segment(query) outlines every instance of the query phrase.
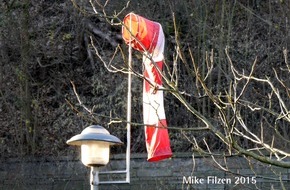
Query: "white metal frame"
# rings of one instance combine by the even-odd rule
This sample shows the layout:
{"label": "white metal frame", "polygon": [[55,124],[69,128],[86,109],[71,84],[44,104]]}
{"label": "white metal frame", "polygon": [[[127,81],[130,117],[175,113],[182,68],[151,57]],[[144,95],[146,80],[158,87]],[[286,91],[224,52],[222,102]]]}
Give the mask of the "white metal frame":
{"label": "white metal frame", "polygon": [[[131,92],[132,74],[131,70],[132,64],[132,50],[131,39],[130,39],[128,51],[128,83],[127,104],[127,126],[126,124],[127,132],[127,136],[126,157],[126,168],[125,170],[105,171],[98,171],[98,169],[94,167],[91,168],[91,189],[95,189],[94,190],[98,188],[98,184],[115,184],[130,183],[130,161],[131,153],[130,149],[131,145],[131,95],[132,97]],[[99,175],[103,175],[101,174],[126,174],[126,178],[125,180],[113,181],[99,181]],[[130,33],[131,31],[132,25],[131,14],[130,17]]]}

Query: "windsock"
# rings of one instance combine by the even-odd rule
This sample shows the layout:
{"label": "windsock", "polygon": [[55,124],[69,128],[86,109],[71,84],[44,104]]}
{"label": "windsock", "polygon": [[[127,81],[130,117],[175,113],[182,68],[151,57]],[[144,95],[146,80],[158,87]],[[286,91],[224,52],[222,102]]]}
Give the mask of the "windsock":
{"label": "windsock", "polygon": [[172,154],[165,113],[162,86],[162,71],[164,56],[164,47],[165,41],[162,27],[159,23],[152,21],[133,13],[129,13],[124,17],[122,31],[122,36],[126,44],[131,44],[133,48],[143,53],[144,76],[143,89],[143,120],[145,127],[145,136],[148,159],[149,162],[158,161],[171,157]]}

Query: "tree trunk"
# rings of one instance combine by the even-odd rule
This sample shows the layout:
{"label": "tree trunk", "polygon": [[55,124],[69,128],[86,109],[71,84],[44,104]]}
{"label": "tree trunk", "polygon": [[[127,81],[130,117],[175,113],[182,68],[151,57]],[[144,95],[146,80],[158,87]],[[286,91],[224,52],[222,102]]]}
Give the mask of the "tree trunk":
{"label": "tree trunk", "polygon": [[30,54],[30,50],[31,50],[30,46],[29,31],[30,17],[29,10],[30,0],[25,0],[23,5],[22,14],[22,19],[20,24],[21,28],[20,30],[21,48],[21,64],[19,73],[20,85],[20,89],[21,95],[20,93],[21,104],[22,122],[22,124],[23,122],[25,127],[23,137],[23,141],[26,141],[29,146],[29,150],[26,151],[33,153],[35,148],[33,140],[34,133],[34,129],[32,111],[32,105],[31,88],[29,72],[29,66],[31,61]]}

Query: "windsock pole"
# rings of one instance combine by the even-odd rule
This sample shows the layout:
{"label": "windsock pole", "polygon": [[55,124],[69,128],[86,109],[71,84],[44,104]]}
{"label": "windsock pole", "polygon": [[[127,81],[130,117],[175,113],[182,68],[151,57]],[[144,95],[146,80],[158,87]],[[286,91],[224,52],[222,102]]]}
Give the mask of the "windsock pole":
{"label": "windsock pole", "polygon": [[[127,140],[126,159],[126,180],[129,184],[130,182],[130,157],[131,149],[130,151],[131,145],[131,96],[132,96],[131,92],[132,74],[131,70],[132,64],[132,45],[131,43],[132,39],[132,35],[130,35],[130,41],[128,49],[128,85],[127,104]],[[132,20],[130,15],[130,32],[132,28]]]}

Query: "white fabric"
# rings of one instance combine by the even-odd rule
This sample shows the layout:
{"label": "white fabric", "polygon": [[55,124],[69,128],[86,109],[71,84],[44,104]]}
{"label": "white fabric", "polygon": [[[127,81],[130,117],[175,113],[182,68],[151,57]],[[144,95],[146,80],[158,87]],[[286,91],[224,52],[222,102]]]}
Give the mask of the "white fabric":
{"label": "white fabric", "polygon": [[[145,83],[143,86],[143,114],[144,124],[147,125],[154,125],[158,126],[159,120],[164,119],[166,119],[165,115],[163,99],[163,91],[161,90],[157,90],[153,87],[150,87],[150,91],[146,93],[145,87]],[[158,40],[154,50],[151,55],[146,56],[145,54],[143,57],[143,61],[145,68],[148,72],[149,78],[147,78],[153,86],[158,86],[158,88],[162,87],[154,82],[154,76],[152,72],[151,72],[154,65],[148,57],[152,56],[152,60],[155,62],[159,62],[163,60],[164,58],[164,45],[165,43],[163,31],[161,26],[160,25],[159,30]]]}

